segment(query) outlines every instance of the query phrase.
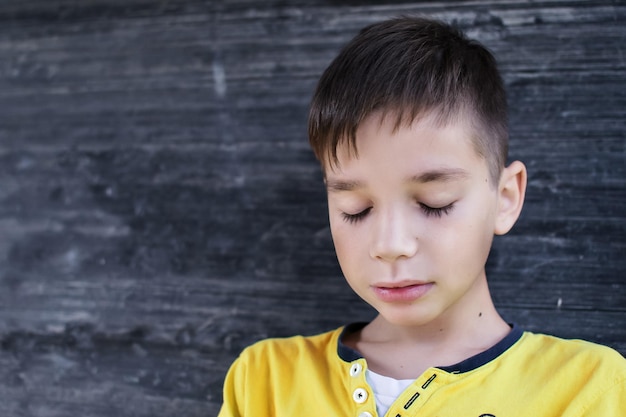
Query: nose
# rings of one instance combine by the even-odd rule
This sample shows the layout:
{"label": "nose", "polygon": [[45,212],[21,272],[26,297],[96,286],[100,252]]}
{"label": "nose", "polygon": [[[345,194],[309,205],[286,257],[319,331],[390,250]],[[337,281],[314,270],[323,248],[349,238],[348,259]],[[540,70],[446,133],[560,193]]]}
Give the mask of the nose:
{"label": "nose", "polygon": [[415,226],[411,220],[411,213],[401,207],[380,212],[375,216],[371,238],[370,251],[370,256],[375,259],[379,259],[388,262],[393,262],[402,258],[409,258],[415,255],[418,250],[418,240],[417,235],[414,230]]}

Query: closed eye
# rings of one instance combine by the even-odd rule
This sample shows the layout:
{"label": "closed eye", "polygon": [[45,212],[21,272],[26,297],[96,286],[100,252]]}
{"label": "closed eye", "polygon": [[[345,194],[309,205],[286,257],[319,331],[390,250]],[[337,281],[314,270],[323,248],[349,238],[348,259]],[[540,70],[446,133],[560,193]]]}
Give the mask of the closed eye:
{"label": "closed eye", "polygon": [[424,213],[427,217],[432,216],[440,218],[444,215],[446,215],[454,208],[454,202],[446,206],[440,207],[431,207],[422,203],[419,203],[420,207]]}
{"label": "closed eye", "polygon": [[347,222],[352,224],[360,221],[366,217],[369,213],[371,211],[371,207],[368,208],[356,214],[342,213],[343,217],[343,219]]}

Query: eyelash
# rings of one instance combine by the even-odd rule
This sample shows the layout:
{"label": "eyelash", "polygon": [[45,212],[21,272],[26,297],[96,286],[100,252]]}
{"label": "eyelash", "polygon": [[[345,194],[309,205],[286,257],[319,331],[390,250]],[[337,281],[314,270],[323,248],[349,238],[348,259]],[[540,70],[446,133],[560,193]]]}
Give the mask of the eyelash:
{"label": "eyelash", "polygon": [[368,215],[371,210],[371,207],[368,208],[358,213],[354,214],[342,213],[343,217],[345,221],[351,224],[354,224],[360,221]]}
{"label": "eyelash", "polygon": [[420,206],[423,211],[426,215],[427,217],[432,216],[436,216],[434,217],[440,218],[444,215],[448,215],[449,213],[452,209],[454,204],[452,203],[446,206],[437,208],[430,207],[421,203],[420,202]]}
{"label": "eyelash", "polygon": [[[440,219],[444,215],[448,215],[454,206],[454,202],[448,205],[443,207],[434,208],[426,205],[422,203],[418,203],[421,209],[427,217],[433,216]],[[355,214],[342,213],[345,221],[352,224],[356,223],[364,219],[368,215],[372,208],[370,207],[360,212]]]}

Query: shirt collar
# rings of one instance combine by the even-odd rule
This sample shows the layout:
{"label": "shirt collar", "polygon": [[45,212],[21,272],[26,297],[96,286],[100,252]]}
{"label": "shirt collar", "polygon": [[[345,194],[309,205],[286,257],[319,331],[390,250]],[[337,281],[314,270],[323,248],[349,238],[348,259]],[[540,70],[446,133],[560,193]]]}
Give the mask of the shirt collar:
{"label": "shirt collar", "polygon": [[[511,330],[503,339],[490,348],[480,353],[451,366],[440,366],[439,369],[451,373],[463,373],[471,371],[480,367],[494,360],[515,344],[523,336],[523,330],[516,324],[510,324]],[[351,348],[343,343],[344,337],[349,334],[360,330],[369,323],[363,322],[357,322],[345,326],[340,335],[338,341],[337,354],[343,361],[350,362],[363,358],[360,352]]]}

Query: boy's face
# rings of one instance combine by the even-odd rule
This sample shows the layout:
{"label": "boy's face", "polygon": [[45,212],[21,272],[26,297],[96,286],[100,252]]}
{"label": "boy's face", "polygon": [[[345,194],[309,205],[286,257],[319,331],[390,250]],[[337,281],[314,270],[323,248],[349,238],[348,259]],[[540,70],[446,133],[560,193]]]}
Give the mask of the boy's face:
{"label": "boy's face", "polygon": [[339,145],[337,166],[327,166],[326,173],[330,225],[338,259],[348,283],[357,294],[376,309],[389,323],[405,326],[417,326],[427,324],[437,319],[460,317],[464,306],[471,305],[479,287],[486,289],[484,268],[496,227],[500,194],[498,184],[491,184],[486,161],[477,154],[470,140],[471,130],[462,123],[437,128],[427,118],[393,132],[394,117],[381,121],[379,115],[372,115],[361,124],[357,132],[358,157],[351,154],[345,144]]}

